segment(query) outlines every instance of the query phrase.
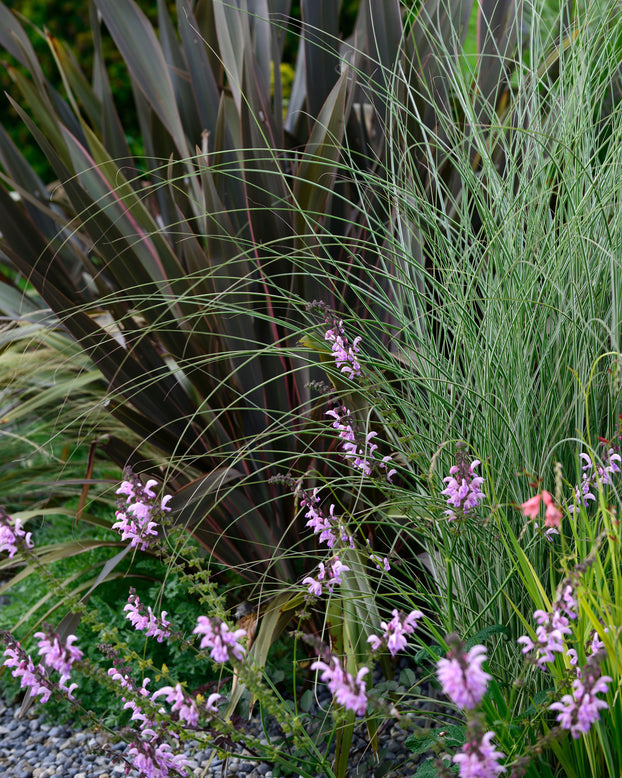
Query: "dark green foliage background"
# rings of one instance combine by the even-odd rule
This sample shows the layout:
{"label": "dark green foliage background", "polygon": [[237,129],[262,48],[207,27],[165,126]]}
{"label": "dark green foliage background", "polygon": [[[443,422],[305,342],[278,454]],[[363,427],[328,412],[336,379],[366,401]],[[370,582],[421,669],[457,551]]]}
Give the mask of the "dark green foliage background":
{"label": "dark green foliage background", "polygon": [[[9,6],[29,23],[31,33],[30,37],[45,72],[57,89],[62,92],[62,88],[53,57],[45,39],[39,32],[46,30],[52,35],[69,44],[87,76],[91,77],[92,51],[92,39],[89,22],[89,3],[77,4],[70,0],[14,0]],[[23,150],[29,162],[46,181],[51,179],[50,168],[33,142],[28,131],[10,105],[5,93],[16,99],[18,95],[7,72],[5,59],[0,70],[0,124],[7,128],[18,147]],[[138,122],[135,116],[131,87],[122,58],[103,27],[106,59],[109,65],[108,72],[118,111],[122,122],[128,133],[131,146],[140,145]],[[351,32],[360,0],[345,0],[342,5],[341,16],[341,27],[346,36]],[[137,0],[137,4],[157,29],[157,6],[154,0]],[[286,48],[285,60],[293,64],[295,60],[297,47],[296,37],[291,35]],[[293,18],[300,19],[300,0],[293,0],[291,14]],[[169,0],[168,5],[172,20],[176,23],[176,2]],[[13,66],[17,63],[8,61]]]}

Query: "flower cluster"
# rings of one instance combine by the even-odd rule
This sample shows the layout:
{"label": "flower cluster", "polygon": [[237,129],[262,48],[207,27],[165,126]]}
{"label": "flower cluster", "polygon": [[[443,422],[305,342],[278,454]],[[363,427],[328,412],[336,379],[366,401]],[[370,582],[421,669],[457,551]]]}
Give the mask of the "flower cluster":
{"label": "flower cluster", "polygon": [[20,679],[21,688],[28,689],[33,697],[40,696],[40,702],[45,703],[50,699],[52,686],[41,664],[35,666],[33,660],[22,648],[19,642],[15,640],[7,633],[3,633],[3,639],[7,646],[4,653],[5,658],[3,662],[4,667],[12,668],[11,673],[15,679]]}
{"label": "flower cluster", "polygon": [[[102,650],[113,657],[113,666],[108,671],[110,678],[118,683],[124,691],[122,697],[124,709],[131,709],[131,720],[137,723],[138,727],[127,755],[132,759],[132,766],[149,778],[167,778],[173,774],[186,776],[189,759],[182,753],[174,753],[170,740],[177,740],[178,736],[174,730],[157,722],[155,703],[162,696],[171,707],[171,711],[180,722],[189,727],[197,727],[200,717],[200,711],[196,700],[185,693],[179,683],[174,687],[166,686],[150,694],[147,688],[151,680],[146,677],[139,688],[132,678],[129,668],[123,666],[115,650],[108,646],[101,646]],[[211,694],[205,705],[205,713],[210,717],[218,713],[216,702],[222,697],[218,694]],[[163,707],[156,711],[162,715],[166,713]]]}
{"label": "flower cluster", "polygon": [[601,675],[600,662],[606,656],[605,652],[598,651],[591,656],[583,668],[579,677],[575,679],[572,685],[573,690],[571,694],[564,695],[559,702],[552,703],[549,708],[558,712],[557,720],[562,728],[568,730],[575,739],[588,732],[592,724],[600,719],[600,710],[608,708],[608,704],[605,700],[599,699],[596,695],[600,693],[604,694],[608,693],[609,685],[612,681],[611,677]]}
{"label": "flower cluster", "polygon": [[233,658],[239,661],[243,661],[245,654],[245,648],[238,642],[248,635],[243,628],[231,631],[226,623],[217,617],[210,618],[200,615],[193,633],[201,636],[200,649],[210,649],[210,654],[213,660],[218,663],[223,663]]}
{"label": "flower cluster", "polygon": [[[350,344],[343,327],[343,323],[341,320],[333,319],[332,324],[326,332],[324,337],[326,341],[332,343],[332,351],[336,365],[341,371],[351,379],[360,376],[361,368],[357,356],[360,352],[359,345],[362,339],[359,335],[356,339]],[[328,319],[326,323],[331,323]]]}
{"label": "flower cluster", "polygon": [[128,751],[128,755],[131,759],[132,766],[148,778],[168,778],[172,775],[176,774],[183,777],[188,774],[186,768],[190,761],[183,753],[174,754],[169,743],[162,740],[159,734],[154,729],[146,728],[142,730],[140,739],[134,741]]}
{"label": "flower cluster", "polygon": [[341,524],[339,519],[334,514],[335,506],[331,503],[328,515],[324,514],[320,506],[320,498],[316,487],[311,495],[302,491],[301,506],[308,509],[304,517],[308,519],[306,526],[311,527],[314,533],[319,535],[319,543],[325,543],[330,548],[334,548],[335,544],[340,540],[354,549],[354,541]]}
{"label": "flower cluster", "polygon": [[545,509],[545,527],[551,530],[555,530],[559,527],[562,516],[562,512],[555,504],[553,496],[548,491],[544,490],[521,504],[521,508],[523,515],[531,519],[536,519],[538,515],[540,507],[540,503],[544,501]]}
{"label": "flower cluster", "polygon": [[30,532],[25,532],[20,518],[14,520],[7,514],[4,508],[0,507],[0,553],[7,551],[10,559],[12,559],[22,545],[27,548],[33,548],[33,544]]}
{"label": "flower cluster", "polygon": [[44,665],[57,671],[60,675],[59,687],[67,692],[69,698],[73,700],[73,692],[77,687],[77,683],[72,683],[68,688],[65,683],[69,680],[72,665],[83,658],[83,653],[77,646],[73,645],[77,639],[76,635],[69,635],[63,646],[58,635],[54,634],[47,635],[42,632],[37,632],[34,637],[39,638],[38,647],[38,653],[42,657]]}
{"label": "flower cluster", "polygon": [[349,571],[351,569],[341,562],[337,555],[326,565],[321,562],[318,566],[319,571],[315,578],[307,577],[303,579],[303,584],[308,587],[309,593],[316,596],[322,596],[324,585],[331,594],[334,586],[342,583],[341,578],[341,573]]}
{"label": "flower cluster", "polygon": [[[369,558],[374,564],[377,569],[382,571],[389,572],[391,569],[391,565],[388,557],[381,558],[380,556],[373,552],[369,553]],[[366,542],[368,547],[370,546],[369,540],[367,538]]]}
{"label": "flower cluster", "polygon": [[12,668],[11,672],[14,678],[21,678],[20,684],[22,688],[27,688],[34,697],[41,695],[40,702],[44,703],[49,700],[54,685],[49,679],[47,667],[56,671],[61,675],[57,686],[66,693],[69,699],[74,700],[73,692],[77,687],[76,682],[67,687],[72,665],[83,658],[83,653],[77,646],[73,645],[77,639],[75,635],[70,635],[63,644],[58,635],[37,632],[34,637],[39,638],[38,647],[38,653],[42,659],[42,663],[35,665],[31,657],[9,633],[2,633],[3,640],[7,646],[3,665]]}
{"label": "flower cluster", "polygon": [[[169,686],[165,686],[153,693],[151,698],[154,702],[158,697],[164,696],[167,703],[171,706],[171,710],[183,724],[193,728],[197,726],[199,721],[199,710],[195,699],[185,694],[181,685],[178,682],[175,687]],[[215,703],[221,699],[221,695],[216,693],[211,695],[208,699],[205,706],[208,713],[212,714],[219,713]]]}
{"label": "flower cluster", "polygon": [[456,452],[456,464],[450,468],[450,475],[442,480],[447,484],[445,489],[441,492],[446,498],[448,508],[445,512],[450,521],[466,517],[468,513],[479,505],[485,498],[482,488],[484,478],[475,474],[474,470],[481,463],[479,459],[469,463],[464,445],[459,445]]}
{"label": "flower cluster", "polygon": [[112,527],[122,533],[122,540],[131,540],[130,545],[143,551],[147,549],[151,538],[158,536],[156,519],[160,518],[164,512],[171,511],[166,505],[172,497],[168,494],[160,500],[152,489],[157,485],[157,481],[150,479],[144,486],[137,476],[129,472],[116,493],[126,498],[120,497],[118,509],[116,513],[117,522]]}
{"label": "flower cluster", "polygon": [[350,411],[344,405],[329,410],[325,413],[333,418],[332,427],[338,431],[339,437],[343,442],[342,447],[345,459],[354,467],[367,476],[371,475],[375,464],[381,470],[385,471],[384,477],[390,482],[393,475],[397,472],[395,468],[388,469],[392,460],[388,455],[379,460],[373,453],[378,449],[378,445],[372,441],[378,434],[372,430],[364,436],[358,435],[352,423]]}
{"label": "flower cluster", "polygon": [[579,455],[585,464],[582,466],[583,474],[581,484],[575,487],[575,505],[568,506],[571,512],[576,511],[576,506],[580,504],[587,508],[590,502],[597,500],[592,490],[600,485],[604,486],[613,484],[612,476],[620,472],[620,467],[618,463],[622,462],[622,457],[615,452],[613,448],[609,448],[603,458],[603,464],[596,464],[588,454],[583,452]]}
{"label": "flower cluster", "polygon": [[482,645],[475,645],[465,654],[463,645],[456,635],[452,634],[447,637],[447,643],[451,646],[447,658],[441,658],[437,664],[437,674],[444,692],[457,706],[470,710],[480,703],[486,693],[488,682],[492,677],[481,668],[486,659],[486,648]]}
{"label": "flower cluster", "polygon": [[[450,648],[447,658],[441,658],[437,664],[437,674],[444,692],[454,703],[470,712],[481,702],[486,692],[491,676],[481,668],[486,658],[486,648],[481,645],[474,645],[468,652],[464,652],[464,645],[454,633],[445,638]],[[493,731],[484,732],[478,716],[472,714],[468,717],[467,730],[467,739],[460,752],[452,756],[452,761],[459,765],[459,778],[493,778],[507,769],[498,762],[505,756],[502,752],[496,751],[490,740],[496,735]]]}
{"label": "flower cluster", "polygon": [[348,710],[352,710],[359,716],[364,716],[367,706],[366,683],[363,679],[370,670],[366,667],[362,667],[358,672],[355,678],[342,668],[338,658],[328,652],[324,652],[322,659],[318,659],[311,665],[311,669],[321,670],[321,680],[326,683],[336,702]]}
{"label": "flower cluster", "polygon": [[522,650],[524,654],[531,654],[531,661],[542,669],[545,669],[547,663],[554,661],[556,654],[564,651],[564,636],[571,633],[569,619],[577,619],[576,608],[575,587],[572,579],[568,578],[561,585],[557,596],[552,605],[551,612],[536,610],[533,616],[538,625],[536,629],[536,641],[532,640],[529,636],[520,636],[516,642],[523,645]]}
{"label": "flower cluster", "polygon": [[480,723],[475,720],[467,729],[467,740],[460,752],[452,756],[452,761],[459,765],[459,778],[492,778],[507,770],[504,766],[499,764],[499,760],[505,756],[502,752],[496,751],[490,740],[496,735],[492,730],[482,734]]}
{"label": "flower cluster", "polygon": [[128,598],[128,602],[123,609],[126,613],[126,617],[133,625],[138,630],[145,631],[147,636],[155,637],[160,643],[171,635],[170,626],[170,622],[165,619],[167,611],[162,611],[160,617],[156,617],[150,606],[145,611],[145,607],[141,602],[133,587]]}
{"label": "flower cluster", "polygon": [[376,651],[385,644],[393,657],[407,646],[407,636],[413,633],[417,625],[417,622],[423,615],[420,611],[416,610],[411,611],[408,615],[401,614],[395,608],[392,612],[393,618],[388,622],[381,622],[381,626],[384,631],[383,635],[380,637],[373,635],[368,636],[367,641],[371,646],[372,651]]}

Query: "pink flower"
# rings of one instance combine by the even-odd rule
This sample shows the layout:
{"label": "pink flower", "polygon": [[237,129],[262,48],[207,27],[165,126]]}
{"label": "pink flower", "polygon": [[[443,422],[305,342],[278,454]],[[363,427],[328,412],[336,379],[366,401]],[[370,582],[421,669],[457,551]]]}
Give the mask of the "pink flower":
{"label": "pink flower", "polygon": [[608,708],[608,704],[605,700],[599,699],[596,695],[600,693],[605,694],[609,691],[608,685],[613,682],[610,676],[601,676],[599,662],[603,654],[599,653],[592,655],[580,673],[581,677],[572,682],[573,692],[563,696],[559,702],[552,703],[548,708],[558,711],[557,720],[562,728],[570,731],[573,738],[577,739],[588,732],[592,724],[600,719],[600,710]]}
{"label": "pink flower", "polygon": [[459,765],[459,778],[492,778],[507,770],[504,766],[498,764],[498,760],[504,757],[503,753],[495,750],[494,746],[490,742],[494,736],[494,732],[490,731],[483,735],[480,742],[469,740],[462,748],[461,752],[453,756],[452,760]]}
{"label": "pink flower", "polygon": [[327,517],[319,507],[320,501],[318,494],[318,489],[316,488],[310,497],[307,492],[302,492],[301,507],[307,507],[308,509],[304,516],[310,520],[305,524],[313,529],[314,534],[319,534],[319,543],[325,543],[330,548],[334,547],[336,543],[340,540],[354,548],[354,542],[352,538],[348,533],[339,518],[334,515],[335,505],[331,504],[329,510],[329,514]]}
{"label": "pink flower", "polygon": [[61,645],[58,635],[49,636],[41,632],[37,632],[34,636],[39,639],[38,646],[38,652],[46,665],[57,671],[66,679],[69,677],[72,665],[76,661],[82,660],[83,652],[73,644],[77,639],[75,635],[68,636],[64,645]]}
{"label": "pink flower", "polygon": [[556,506],[552,497],[548,491],[542,491],[542,498],[546,506],[545,517],[545,527],[552,528],[559,528],[562,515],[561,510]]}
{"label": "pink flower", "polygon": [[160,696],[165,695],[166,701],[171,707],[172,712],[177,713],[180,721],[191,727],[197,727],[199,719],[199,712],[195,701],[184,693],[181,684],[177,683],[175,687],[165,686],[153,693],[151,699],[155,700]]}
{"label": "pink flower", "polygon": [[242,629],[231,631],[226,623],[217,618],[210,619],[204,616],[199,616],[196,627],[192,633],[203,636],[200,643],[200,649],[210,648],[210,655],[215,662],[222,663],[234,658],[241,662],[244,658],[245,649],[238,641],[246,637],[246,632]]}
{"label": "pink flower", "polygon": [[319,571],[315,579],[311,577],[307,577],[303,580],[303,584],[307,586],[309,593],[317,596],[321,596],[323,592],[323,585],[325,585],[329,592],[332,593],[334,586],[342,583],[341,578],[341,573],[349,571],[351,569],[341,562],[336,555],[333,560],[329,563],[328,567],[323,563],[319,563],[318,567]]}
{"label": "pink flower", "polygon": [[[351,379],[360,376],[361,368],[356,355],[360,352],[359,345],[362,339],[359,335],[356,339],[350,344],[343,328],[343,322],[334,318],[331,326],[325,333],[325,340],[332,343],[332,351],[336,365],[341,371]],[[326,323],[330,323],[329,318]]]}
{"label": "pink flower", "polygon": [[534,656],[529,660],[544,670],[546,664],[555,660],[555,654],[564,652],[564,636],[572,632],[568,618],[577,619],[577,604],[573,580],[570,576],[562,582],[559,588],[550,613],[539,609],[534,612],[533,617],[538,625],[535,631],[536,635],[536,642],[527,636],[522,636],[517,639],[518,643],[523,645],[522,653],[527,654],[534,651]]}
{"label": "pink flower", "polygon": [[419,610],[414,610],[407,615],[400,614],[397,609],[392,610],[393,618],[389,623],[381,622],[381,626],[385,633],[380,637],[371,634],[367,639],[371,646],[372,651],[376,651],[381,645],[385,644],[393,657],[407,646],[407,636],[413,633],[417,625],[417,620],[422,618],[423,614]]}
{"label": "pink flower", "polygon": [[542,499],[542,494],[537,494],[529,499],[525,502],[521,504],[522,511],[525,516],[532,519],[536,519],[538,515],[539,511],[540,504]]}
{"label": "pink flower", "polygon": [[369,671],[365,666],[358,671],[356,678],[342,669],[338,658],[327,652],[325,656],[327,662],[318,659],[311,665],[311,669],[321,670],[321,680],[325,682],[333,695],[337,704],[344,706],[347,710],[353,710],[359,716],[364,716],[367,707],[366,684],[363,679]]}
{"label": "pink flower", "polygon": [[216,703],[222,699],[222,695],[216,693],[212,693],[207,699],[205,706],[206,711],[210,716],[217,715],[219,711],[216,705]]}
{"label": "pink flower", "polygon": [[19,518],[14,520],[0,506],[0,553],[7,551],[11,560],[18,551],[20,544],[28,548],[33,548],[34,545],[32,541],[30,532],[26,533],[23,528],[22,522]]}
{"label": "pink flower", "polygon": [[127,478],[117,490],[117,494],[126,496],[125,501],[120,498],[118,509],[116,513],[117,521],[113,524],[113,528],[121,533],[122,540],[130,540],[131,547],[146,551],[152,538],[158,536],[156,519],[161,518],[163,513],[170,510],[166,505],[171,498],[168,494],[159,501],[153,488],[158,482],[150,478],[144,486],[137,476],[128,471]]}
{"label": "pink flower", "polygon": [[160,617],[156,617],[149,605],[146,611],[138,596],[135,594],[135,590],[131,588],[127,603],[122,610],[126,611],[126,618],[134,625],[135,629],[146,632],[147,636],[156,638],[160,643],[171,635],[170,626],[170,622],[165,619],[167,612],[162,610]]}
{"label": "pink flower", "polygon": [[452,646],[447,658],[440,659],[437,664],[437,674],[445,694],[457,705],[462,708],[471,709],[477,705],[484,697],[491,676],[482,669],[482,665],[486,658],[486,648],[481,645],[475,645],[465,654],[462,649],[462,644],[455,635],[449,635],[446,641]]}
{"label": "pink flower", "polygon": [[373,471],[373,467],[377,465],[380,469],[385,471],[384,477],[389,483],[396,471],[393,467],[389,471],[388,466],[392,461],[390,456],[386,456],[379,460],[374,456],[374,452],[378,449],[378,445],[373,441],[377,434],[373,431],[368,432],[365,437],[353,426],[351,412],[343,405],[325,412],[334,419],[332,427],[337,430],[342,441],[342,449],[346,460],[365,475],[370,476]]}
{"label": "pink flower", "polygon": [[187,776],[186,768],[189,762],[188,758],[183,754],[173,754],[170,744],[162,741],[156,732],[146,728],[142,733],[144,739],[135,741],[128,751],[128,756],[132,758],[132,766],[147,778],[169,778],[173,775]]}
{"label": "pink flower", "polygon": [[41,696],[40,702],[45,704],[51,697],[51,684],[47,678],[44,667],[40,664],[35,666],[31,658],[22,648],[19,642],[14,639],[9,633],[4,633],[3,636],[7,643],[7,647],[4,653],[5,657],[3,664],[7,667],[12,668],[11,673],[15,679],[21,678],[20,683],[21,688],[27,688],[34,697]]}
{"label": "pink flower", "polygon": [[486,498],[482,488],[484,478],[475,474],[474,470],[481,463],[479,459],[469,463],[467,453],[464,449],[466,445],[462,443],[457,446],[455,458],[457,463],[449,469],[449,476],[443,479],[447,486],[441,493],[445,495],[448,508],[445,512],[450,521],[463,518]]}

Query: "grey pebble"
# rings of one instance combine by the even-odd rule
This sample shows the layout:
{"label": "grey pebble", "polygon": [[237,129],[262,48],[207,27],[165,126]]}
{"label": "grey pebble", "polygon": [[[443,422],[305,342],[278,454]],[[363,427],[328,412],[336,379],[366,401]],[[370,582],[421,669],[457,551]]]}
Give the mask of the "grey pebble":
{"label": "grey pebble", "polygon": [[[102,733],[96,734],[85,730],[73,731],[66,726],[47,723],[34,714],[31,718],[17,719],[20,705],[6,705],[0,701],[0,776],[8,778],[139,778],[139,773],[122,759],[129,746],[124,742],[110,743]],[[383,752],[380,762],[388,766],[388,772],[384,772],[371,752],[366,730],[363,724],[355,731],[352,744],[350,778],[374,778],[375,774],[382,774],[389,778],[411,778],[417,771],[421,758],[413,758],[404,745],[404,740],[417,724],[423,723],[421,713],[425,709],[423,705],[416,713],[404,712],[399,723],[386,727],[380,745]],[[212,751],[210,741],[203,734],[195,740],[189,740],[183,745],[189,761],[187,776],[194,778],[273,778],[273,764],[246,760],[243,745],[239,745],[237,754],[224,761],[215,755],[210,762]],[[244,725],[252,737],[260,738],[263,745],[282,743],[283,735],[276,722],[263,721],[257,716]],[[305,724],[306,732],[312,736],[318,725],[318,703],[314,703]],[[332,699],[320,690],[319,706],[326,709]],[[434,696],[431,691],[422,688],[422,693]],[[100,750],[105,747],[105,756]]]}

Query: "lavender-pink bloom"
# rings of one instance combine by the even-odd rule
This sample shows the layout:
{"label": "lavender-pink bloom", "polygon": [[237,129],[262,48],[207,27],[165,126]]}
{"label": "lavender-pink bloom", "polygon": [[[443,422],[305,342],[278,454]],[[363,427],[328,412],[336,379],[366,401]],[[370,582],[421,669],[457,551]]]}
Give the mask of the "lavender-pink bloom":
{"label": "lavender-pink bloom", "polygon": [[159,501],[152,487],[157,485],[157,481],[150,479],[145,486],[136,475],[128,473],[127,479],[120,486],[116,493],[127,497],[124,502],[121,497],[116,515],[117,521],[113,524],[113,528],[121,533],[123,540],[130,540],[131,547],[146,551],[152,538],[158,536],[156,519],[160,518],[163,513],[170,510],[166,505],[171,495],[167,495]]}
{"label": "lavender-pink bloom", "polygon": [[480,464],[480,460],[475,460],[470,464],[463,445],[460,445],[456,453],[457,464],[450,468],[450,475],[442,480],[448,485],[441,493],[446,496],[448,508],[446,514],[450,520],[463,518],[486,498],[482,490],[484,478],[475,474],[474,470]]}
{"label": "lavender-pink bloom", "polygon": [[329,548],[333,548],[340,539],[354,549],[354,542],[352,538],[348,533],[339,518],[334,514],[335,508],[334,504],[330,505],[328,517],[324,514],[319,506],[320,500],[317,487],[311,496],[304,492],[302,493],[301,506],[308,508],[304,516],[310,520],[305,525],[311,527],[315,534],[319,535],[319,543],[325,543]]}
{"label": "lavender-pink bloom", "polygon": [[354,712],[360,716],[364,715],[367,707],[366,684],[363,679],[370,669],[364,667],[360,669],[355,678],[341,667],[339,659],[328,653],[325,657],[328,661],[317,660],[311,665],[311,669],[321,670],[321,679],[327,684],[337,703]]}
{"label": "lavender-pink bloom", "polygon": [[318,566],[319,571],[315,578],[309,577],[303,578],[303,584],[307,586],[310,594],[317,596],[321,596],[323,592],[323,586],[325,585],[328,591],[332,593],[334,586],[342,583],[341,578],[341,573],[349,571],[351,569],[341,562],[336,555],[327,566],[321,562]]}
{"label": "lavender-pink bloom", "polygon": [[29,689],[33,697],[40,696],[40,702],[44,703],[48,701],[51,695],[51,685],[47,679],[45,671],[42,665],[35,666],[31,658],[22,648],[19,642],[14,639],[9,633],[3,633],[4,640],[8,643],[4,653],[5,657],[3,664],[7,667],[12,668],[11,673],[13,677],[20,680],[20,687]]}
{"label": "lavender-pink bloom", "polygon": [[325,340],[332,343],[332,351],[336,365],[341,371],[351,379],[359,376],[361,371],[357,356],[360,352],[359,345],[362,339],[359,335],[354,341],[350,344],[343,328],[343,322],[335,319],[330,327],[325,333]]}
{"label": "lavender-pink bloom", "polygon": [[613,448],[609,448],[607,452],[603,457],[603,465],[595,464],[591,457],[587,453],[583,452],[578,456],[586,463],[582,466],[583,474],[581,484],[575,488],[575,505],[568,506],[571,513],[576,511],[578,505],[582,505],[587,508],[590,502],[597,500],[592,490],[600,485],[609,485],[613,483],[613,475],[620,472],[620,468],[619,464],[622,460],[619,454],[615,453]]}
{"label": "lavender-pink bloom", "polygon": [[155,616],[150,606],[146,610],[132,587],[128,599],[128,603],[123,607],[126,614],[126,618],[134,625],[135,629],[146,632],[147,636],[156,638],[158,642],[162,642],[171,635],[170,628],[170,622],[165,619],[167,612],[162,610],[160,617]]}
{"label": "lavender-pink bloom", "polygon": [[578,678],[572,684],[573,692],[562,697],[560,701],[553,703],[549,706],[551,710],[558,711],[557,720],[562,728],[570,731],[573,738],[577,739],[583,734],[587,733],[593,723],[599,720],[601,709],[608,709],[608,703],[595,695],[608,693],[612,678],[600,675],[600,660],[606,656],[605,652],[599,652],[591,655],[586,664],[582,669]]}
{"label": "lavender-pink bloom", "polygon": [[555,660],[555,655],[564,651],[564,636],[571,633],[569,618],[576,619],[576,613],[577,603],[575,595],[575,584],[571,578],[566,578],[560,586],[557,595],[552,605],[552,609],[550,613],[540,609],[535,611],[533,616],[537,624],[535,641],[527,636],[522,636],[517,639],[518,643],[523,645],[522,651],[525,655],[533,652],[533,656],[530,661],[544,669],[546,664]]}
{"label": "lavender-pink bloom", "polygon": [[188,758],[183,754],[173,754],[170,744],[161,741],[156,732],[152,730],[143,730],[143,736],[147,739],[134,742],[127,753],[132,759],[133,768],[137,770],[146,778],[169,778],[173,775],[187,776],[186,768],[189,762]]}
{"label": "lavender-pink bloom", "polygon": [[58,635],[50,636],[38,631],[34,636],[39,639],[38,646],[38,652],[47,666],[52,668],[68,679],[73,663],[82,659],[84,653],[73,644],[77,639],[75,635],[69,635],[62,646]]}
{"label": "lavender-pink bloom", "polygon": [[20,544],[27,548],[33,548],[33,544],[30,532],[26,533],[19,518],[13,520],[0,506],[0,553],[7,551],[11,560],[19,550]]}
{"label": "lavender-pink bloom", "polygon": [[422,618],[423,614],[419,610],[414,610],[407,615],[401,614],[396,608],[392,612],[393,617],[390,622],[381,622],[381,626],[384,631],[382,638],[372,634],[367,638],[367,642],[369,642],[373,651],[376,651],[381,645],[385,644],[393,657],[407,646],[407,636],[413,633],[417,625],[417,620]]}
{"label": "lavender-pink bloom", "polygon": [[459,778],[494,778],[501,773],[506,771],[505,767],[499,764],[499,760],[505,757],[503,753],[495,750],[494,746],[490,742],[494,736],[494,732],[489,731],[477,742],[468,741],[462,748],[461,752],[453,756],[453,761],[459,765]]}
{"label": "lavender-pink bloom", "polygon": [[482,669],[482,665],[486,659],[486,648],[481,645],[475,645],[467,653],[463,652],[461,644],[454,635],[447,637],[448,644],[453,645],[447,658],[440,659],[437,664],[437,674],[445,694],[459,707],[470,709],[474,707],[483,699],[491,676]]}
{"label": "lavender-pink bloom", "polygon": [[204,616],[199,616],[196,628],[193,630],[194,634],[203,635],[200,644],[201,649],[210,648],[210,655],[215,662],[222,663],[234,658],[241,662],[244,658],[245,648],[238,642],[246,636],[245,630],[239,629],[232,632],[226,623],[217,618],[210,619]]}
{"label": "lavender-pink bloom", "polygon": [[151,699],[155,701],[159,697],[164,695],[167,703],[171,706],[171,711],[177,713],[181,722],[191,727],[197,727],[199,719],[199,712],[195,701],[184,693],[181,684],[177,683],[175,687],[166,686],[154,692]]}
{"label": "lavender-pink bloom", "polygon": [[216,703],[222,699],[222,695],[218,693],[212,693],[207,699],[205,705],[205,709],[208,715],[212,716],[218,714],[218,709]]}
{"label": "lavender-pink bloom", "polygon": [[377,434],[373,431],[368,432],[365,437],[357,432],[352,423],[350,411],[343,405],[335,409],[330,409],[325,413],[334,419],[332,427],[337,430],[342,441],[342,448],[346,461],[367,476],[372,475],[374,465],[385,472],[385,479],[390,481],[396,470],[388,468],[392,457],[386,456],[379,460],[373,455],[379,446],[373,441]]}

